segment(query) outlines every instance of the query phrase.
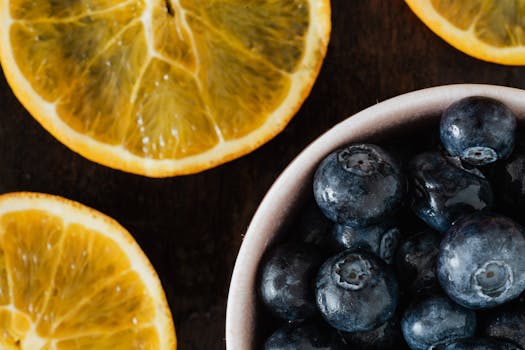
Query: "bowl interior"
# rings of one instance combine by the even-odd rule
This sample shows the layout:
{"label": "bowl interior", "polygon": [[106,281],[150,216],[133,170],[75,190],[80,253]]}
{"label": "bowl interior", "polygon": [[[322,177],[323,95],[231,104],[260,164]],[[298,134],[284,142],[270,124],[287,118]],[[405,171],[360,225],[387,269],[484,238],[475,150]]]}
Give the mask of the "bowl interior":
{"label": "bowl interior", "polygon": [[226,345],[228,350],[239,350],[258,349],[269,329],[267,325],[272,321],[260,307],[256,293],[256,285],[258,266],[261,259],[268,246],[281,237],[299,209],[311,194],[312,188],[312,178],[318,163],[330,152],[347,144],[357,142],[364,142],[384,144],[387,140],[400,148],[419,149],[430,141],[425,136],[438,137],[437,128],[441,111],[455,101],[467,96],[481,95],[495,98],[507,104],[516,114],[522,122],[525,118],[525,91],[501,86],[463,84],[430,88],[398,96],[368,108],[338,124],[320,137],[309,146],[285,169],[265,196],[251,222],[239,251],[232,277],[228,299],[226,322]]}

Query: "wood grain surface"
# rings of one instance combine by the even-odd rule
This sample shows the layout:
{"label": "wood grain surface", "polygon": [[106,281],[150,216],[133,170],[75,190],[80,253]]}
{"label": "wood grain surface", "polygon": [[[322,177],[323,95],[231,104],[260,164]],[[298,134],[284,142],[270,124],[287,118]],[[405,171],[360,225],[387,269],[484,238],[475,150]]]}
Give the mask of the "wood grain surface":
{"label": "wood grain surface", "polygon": [[0,192],[26,190],[58,194],[93,207],[115,218],[133,234],[159,273],[174,317],[180,350],[207,350],[224,349],[224,319],[230,276],[243,235],[262,197],[285,166],[308,144],[333,125],[364,108],[391,97],[417,89],[452,83],[486,83],[525,88],[525,67],[505,67],[476,60],[454,49],[428,30],[411,12],[402,0],[332,0],[333,29],[329,50],[319,77],[308,99],[284,132],[252,154],[214,169],[195,175],[164,179],[151,179],[120,172],[97,165],[77,155],[58,142],[31,118],[12,93],[2,74],[0,78]]}

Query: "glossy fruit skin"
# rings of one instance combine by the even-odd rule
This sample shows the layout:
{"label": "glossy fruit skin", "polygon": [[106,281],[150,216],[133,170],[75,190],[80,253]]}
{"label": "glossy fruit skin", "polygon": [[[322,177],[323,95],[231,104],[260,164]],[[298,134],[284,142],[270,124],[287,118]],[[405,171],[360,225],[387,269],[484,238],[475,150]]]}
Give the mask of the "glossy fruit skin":
{"label": "glossy fruit skin", "polygon": [[397,251],[395,262],[395,266],[398,278],[403,290],[412,295],[426,294],[438,289],[439,287],[436,274],[436,263],[442,235],[434,230],[428,229],[409,237],[403,241]]}
{"label": "glossy fruit skin", "polygon": [[442,143],[450,155],[459,157],[464,161],[476,166],[488,164],[508,157],[514,148],[517,124],[516,118],[510,109],[501,102],[488,97],[472,96],[460,100],[454,103],[443,112],[440,124],[440,135]]}
{"label": "glossy fruit skin", "polygon": [[507,341],[520,346],[521,348],[525,349],[525,315],[523,307],[521,308],[513,307],[505,310],[495,310],[488,318],[484,320],[481,330],[484,335],[499,339],[503,341]]}
{"label": "glossy fruit skin", "polygon": [[300,349],[305,350],[344,350],[345,346],[337,332],[321,322],[308,321],[286,325],[274,332],[266,341],[263,350],[296,350]]}
{"label": "glossy fruit skin", "polygon": [[396,250],[401,237],[400,231],[394,226],[392,221],[386,221],[379,224],[366,227],[354,227],[341,224],[335,224],[333,228],[333,235],[336,242],[344,249],[360,249],[368,251],[383,259],[387,264],[391,264],[395,255]]}
{"label": "glossy fruit skin", "polygon": [[314,176],[313,186],[315,199],[324,214],[333,221],[351,226],[369,226],[379,222],[391,216],[401,207],[406,188],[406,181],[396,161],[382,149],[376,145],[366,144],[356,144],[338,150],[328,155],[319,165]]}
{"label": "glossy fruit skin", "polygon": [[321,255],[315,246],[304,244],[286,244],[278,246],[271,250],[264,260],[261,271],[259,283],[259,293],[263,302],[273,314],[285,320],[291,321],[304,320],[309,318],[317,314],[313,289],[316,273],[322,261]]}
{"label": "glossy fruit skin", "polygon": [[462,215],[472,212],[490,208],[493,203],[493,193],[489,182],[477,169],[465,169],[454,159],[446,157],[438,152],[427,152],[418,155],[411,160],[409,167],[412,189],[410,199],[411,208],[416,215],[434,229],[440,232],[446,232],[453,222]]}
{"label": "glossy fruit skin", "polygon": [[447,233],[443,239],[441,244],[437,262],[437,270],[439,283],[449,297],[459,304],[472,309],[480,309],[494,307],[516,298],[525,290],[525,231],[523,227],[510,219],[500,215],[488,213],[474,213],[458,219]]}
{"label": "glossy fruit skin", "polygon": [[447,298],[443,296],[435,296],[423,300],[408,307],[404,313],[401,322],[402,330],[405,340],[412,350],[427,350],[439,345],[445,345],[457,339],[470,337],[474,335],[476,327],[476,316],[474,311],[467,309],[455,304]]}
{"label": "glossy fruit skin", "polygon": [[444,350],[522,350],[515,345],[511,343],[503,342],[495,339],[489,338],[471,338],[467,339],[463,339],[452,343],[445,347]]}
{"label": "glossy fruit skin", "polygon": [[316,299],[318,307],[322,315],[329,324],[336,329],[348,332],[369,331],[381,325],[393,316],[398,302],[398,285],[393,271],[379,258],[365,251],[346,250],[328,259],[319,270],[316,283]]}

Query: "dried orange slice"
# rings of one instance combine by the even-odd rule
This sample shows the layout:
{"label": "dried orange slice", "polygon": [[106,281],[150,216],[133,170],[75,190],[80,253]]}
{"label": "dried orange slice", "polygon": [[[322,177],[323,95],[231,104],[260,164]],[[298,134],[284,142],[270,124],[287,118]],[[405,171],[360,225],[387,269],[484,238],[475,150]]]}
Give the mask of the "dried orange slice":
{"label": "dried orange slice", "polygon": [[479,59],[491,62],[509,65],[525,65],[525,1],[521,0],[464,0],[460,1],[450,0],[405,0],[414,13],[434,32],[450,44],[465,53]]}
{"label": "dried orange slice", "polygon": [[77,203],[55,196],[32,193],[13,193],[0,196],[0,349],[13,350],[79,350],[83,349],[112,350],[175,350],[176,340],[170,312],[158,277],[144,254],[128,232],[116,222],[100,213]]}
{"label": "dried orange slice", "polygon": [[138,174],[157,177],[194,173],[217,165],[250,152],[273,137],[285,127],[309,93],[325,56],[330,30],[330,0],[320,0],[145,0],[1,0],[0,5],[0,59],[7,79],[15,94],[33,116],[55,137],[76,152],[103,165]]}

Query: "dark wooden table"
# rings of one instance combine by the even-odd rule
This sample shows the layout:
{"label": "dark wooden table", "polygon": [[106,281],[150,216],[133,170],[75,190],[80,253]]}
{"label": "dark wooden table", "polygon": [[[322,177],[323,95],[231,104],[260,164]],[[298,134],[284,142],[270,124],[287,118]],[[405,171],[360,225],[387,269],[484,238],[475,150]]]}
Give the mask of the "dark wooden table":
{"label": "dark wooden table", "polygon": [[333,28],[331,42],[322,70],[309,98],[284,132],[252,154],[201,174],[167,179],[150,179],[105,168],[80,157],[55,140],[36,123],[15,98],[1,74],[0,79],[0,192],[27,190],[58,194],[93,207],[115,218],[133,234],[159,273],[173,313],[180,350],[207,350],[224,349],[224,319],[230,276],[243,235],[262,197],[282,170],[304,147],[329,128],[349,116],[382,100],[417,89],[452,83],[486,83],[525,88],[525,67],[507,67],[483,62],[465,55],[451,47],[426,28],[411,12],[402,0],[332,0]]}

